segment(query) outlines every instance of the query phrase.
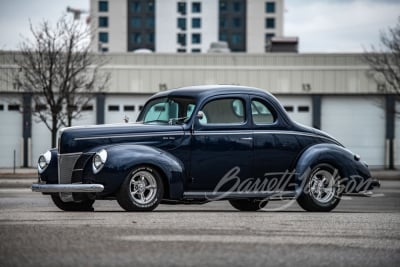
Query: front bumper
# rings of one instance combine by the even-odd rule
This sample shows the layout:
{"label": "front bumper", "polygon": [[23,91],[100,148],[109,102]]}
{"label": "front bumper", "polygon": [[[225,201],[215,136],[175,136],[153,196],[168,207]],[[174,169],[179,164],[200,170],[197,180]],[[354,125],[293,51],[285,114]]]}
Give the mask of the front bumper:
{"label": "front bumper", "polygon": [[32,184],[32,192],[53,193],[90,193],[101,192],[104,190],[104,186],[101,184]]}

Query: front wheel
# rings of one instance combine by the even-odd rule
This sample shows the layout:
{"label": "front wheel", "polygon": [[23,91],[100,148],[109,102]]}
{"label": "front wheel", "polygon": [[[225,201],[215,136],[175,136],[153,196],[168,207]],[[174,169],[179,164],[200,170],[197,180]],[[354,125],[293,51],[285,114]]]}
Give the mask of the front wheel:
{"label": "front wheel", "polygon": [[249,199],[236,199],[232,200],[229,200],[230,204],[235,208],[240,211],[257,211],[265,207],[268,201],[267,200]]}
{"label": "front wheel", "polygon": [[92,206],[95,201],[96,200],[91,199],[86,196],[82,197],[83,198],[79,201],[75,202],[64,202],[60,197],[59,193],[53,193],[52,195],[51,193],[51,198],[54,204],[60,209],[66,211],[94,211],[93,207]]}
{"label": "front wheel", "polygon": [[121,187],[117,195],[117,200],[120,206],[127,211],[151,211],[155,209],[159,204],[162,199],[163,195],[163,184],[160,176],[156,170],[150,167],[140,167],[134,169],[126,178]]}
{"label": "front wheel", "polygon": [[306,211],[317,212],[328,212],[332,210],[339,204],[340,200],[341,192],[340,188],[338,170],[329,164],[317,164],[311,171],[305,186],[297,199],[298,204]]}

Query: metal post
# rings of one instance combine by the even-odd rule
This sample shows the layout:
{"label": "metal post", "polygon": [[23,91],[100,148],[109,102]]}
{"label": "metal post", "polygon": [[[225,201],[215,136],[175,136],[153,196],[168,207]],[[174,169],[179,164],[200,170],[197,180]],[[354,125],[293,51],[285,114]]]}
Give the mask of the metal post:
{"label": "metal post", "polygon": [[17,173],[16,172],[16,151],[14,148],[13,155],[13,174]]}

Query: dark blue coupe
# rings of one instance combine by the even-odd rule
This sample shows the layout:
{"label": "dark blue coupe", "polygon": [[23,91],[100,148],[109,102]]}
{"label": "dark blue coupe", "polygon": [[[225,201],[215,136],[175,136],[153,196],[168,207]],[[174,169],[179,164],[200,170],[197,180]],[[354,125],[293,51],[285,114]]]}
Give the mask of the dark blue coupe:
{"label": "dark blue coupe", "polygon": [[50,195],[56,206],[65,211],[93,210],[92,206],[95,200],[116,199],[122,208],[128,211],[151,211],[161,203],[170,204],[192,203],[199,204],[215,200],[227,200],[237,209],[243,211],[255,211],[261,209],[271,200],[296,199],[300,206],[308,211],[329,211],[337,206],[343,194],[368,195],[374,187],[379,186],[379,182],[371,177],[366,163],[326,133],[300,125],[291,120],[276,98],[263,90],[246,87],[229,85],[188,87],[157,93],[149,99],[140,114],[136,123],[65,128],[60,132],[58,148],[49,151],[40,156],[38,163],[39,182],[32,185],[32,190]]}

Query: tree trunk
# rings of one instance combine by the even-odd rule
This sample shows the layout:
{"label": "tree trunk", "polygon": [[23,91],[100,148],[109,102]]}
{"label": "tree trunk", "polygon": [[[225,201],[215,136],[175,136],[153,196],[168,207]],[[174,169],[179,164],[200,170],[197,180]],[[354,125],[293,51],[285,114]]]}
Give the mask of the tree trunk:
{"label": "tree trunk", "polygon": [[57,144],[57,121],[58,123],[57,117],[53,115],[52,118],[52,126],[51,130],[52,146],[50,147],[55,148],[56,148]]}

